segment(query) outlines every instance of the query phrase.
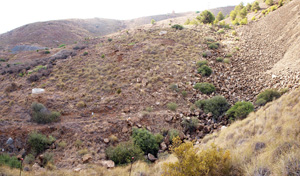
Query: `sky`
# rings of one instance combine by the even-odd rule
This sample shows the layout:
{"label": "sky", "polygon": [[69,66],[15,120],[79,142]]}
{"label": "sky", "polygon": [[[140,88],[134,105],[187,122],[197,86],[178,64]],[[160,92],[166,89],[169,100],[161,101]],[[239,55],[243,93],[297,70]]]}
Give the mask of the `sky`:
{"label": "sky", "polygon": [[21,26],[31,23],[42,21],[75,18],[80,18],[84,19],[89,18],[104,18],[126,20],[146,16],[164,14],[175,12],[176,13],[194,11],[201,11],[209,8],[224,7],[222,6],[236,5],[243,1],[244,4],[255,1],[253,0],[176,0],[145,0],[92,0],[55,0],[46,1],[36,0],[1,0],[0,5],[0,34]]}

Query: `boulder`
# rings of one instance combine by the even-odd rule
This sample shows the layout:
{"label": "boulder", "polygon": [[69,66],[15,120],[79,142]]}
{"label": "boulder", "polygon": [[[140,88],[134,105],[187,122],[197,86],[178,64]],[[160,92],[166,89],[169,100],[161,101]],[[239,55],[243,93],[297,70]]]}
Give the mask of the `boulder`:
{"label": "boulder", "polygon": [[110,160],[104,160],[100,161],[100,164],[105,167],[108,168],[114,168],[115,166],[115,165],[114,161]]}
{"label": "boulder", "polygon": [[83,163],[89,163],[92,159],[92,158],[91,154],[85,154],[82,158]]}
{"label": "boulder", "polygon": [[10,137],[6,142],[7,145],[9,145],[13,144],[13,139]]}
{"label": "boulder", "polygon": [[104,143],[108,144],[110,141],[108,138],[106,138],[102,141],[104,141]]}
{"label": "boulder", "polygon": [[160,145],[160,146],[163,151],[167,150],[167,146],[165,142],[162,142]]}
{"label": "boulder", "polygon": [[45,91],[45,89],[39,88],[36,88],[32,89],[32,94],[38,94],[46,92]]}
{"label": "boulder", "polygon": [[149,159],[152,163],[153,162],[157,160],[157,158],[155,158],[155,156],[150,153],[148,153],[147,158],[148,156],[148,161]]}

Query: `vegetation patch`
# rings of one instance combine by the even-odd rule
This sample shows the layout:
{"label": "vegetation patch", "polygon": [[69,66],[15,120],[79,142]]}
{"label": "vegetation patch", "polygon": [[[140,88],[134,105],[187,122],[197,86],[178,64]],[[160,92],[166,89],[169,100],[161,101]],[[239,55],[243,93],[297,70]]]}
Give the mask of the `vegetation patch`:
{"label": "vegetation patch", "polygon": [[182,30],[184,28],[182,27],[184,26],[177,24],[176,24],[171,27],[177,30]]}
{"label": "vegetation patch", "polygon": [[132,136],[134,144],[140,147],[145,154],[152,153],[150,154],[156,155],[159,148],[157,141],[157,140],[156,136],[152,134],[152,133],[145,129],[132,128]]}
{"label": "vegetation patch", "polygon": [[139,160],[143,159],[143,156],[144,152],[136,145],[131,141],[127,141],[129,142],[123,142],[119,143],[116,147],[112,146],[108,147],[105,152],[107,156],[110,160],[114,161],[116,165],[120,165],[129,163],[132,161],[132,157],[134,157],[134,160]]}
{"label": "vegetation patch", "polygon": [[28,143],[31,149],[32,153],[35,153],[33,154],[37,155],[41,153],[47,149],[55,140],[56,139],[50,136],[48,139],[45,135],[44,135],[40,133],[35,132],[31,132],[33,133],[30,133],[28,139]]}
{"label": "vegetation patch", "polygon": [[196,83],[194,86],[195,89],[200,91],[205,94],[210,94],[216,90],[214,85],[206,82],[202,83]]}
{"label": "vegetation patch", "polygon": [[172,153],[179,159],[175,162],[164,163],[163,168],[163,175],[178,175],[182,176],[187,175],[215,175],[224,176],[231,175],[232,167],[231,161],[230,152],[221,148],[220,148],[213,144],[207,149],[204,149],[199,151],[193,147],[193,142],[188,142],[180,144],[181,141],[179,141],[176,147],[172,148]]}
{"label": "vegetation patch", "polygon": [[252,103],[250,102],[246,102],[242,101],[244,102],[238,102],[227,111],[226,114],[231,120],[242,119],[246,118],[249,113],[253,111],[254,111],[254,107]]}
{"label": "vegetation patch", "polygon": [[18,157],[12,156],[12,157],[7,154],[0,154],[0,166],[5,165],[10,167],[11,168],[21,168],[21,162],[16,158]]}
{"label": "vegetation patch", "polygon": [[176,111],[176,110],[178,106],[176,103],[171,102],[167,104],[167,108],[171,110],[172,111]]}
{"label": "vegetation patch", "polygon": [[214,117],[215,118],[216,118],[222,115],[228,110],[230,106],[225,98],[221,96],[215,96],[210,99],[204,100],[200,100],[196,101],[195,105],[199,108],[204,110],[205,113],[212,113]]}
{"label": "vegetation patch", "polygon": [[198,67],[198,71],[197,69],[198,73],[202,75],[203,76],[210,76],[212,73],[212,69],[206,65],[201,66],[199,69]]}
{"label": "vegetation patch", "polygon": [[272,89],[266,89],[266,90],[262,92],[257,96],[257,100],[255,104],[260,106],[272,101],[280,97],[281,96],[280,92],[276,91],[278,90]]}
{"label": "vegetation patch", "polygon": [[31,104],[32,115],[31,120],[34,122],[41,124],[52,123],[52,122],[56,122],[60,121],[60,116],[61,116],[59,112],[53,111],[52,112],[47,109],[44,105],[40,103],[35,102]]}

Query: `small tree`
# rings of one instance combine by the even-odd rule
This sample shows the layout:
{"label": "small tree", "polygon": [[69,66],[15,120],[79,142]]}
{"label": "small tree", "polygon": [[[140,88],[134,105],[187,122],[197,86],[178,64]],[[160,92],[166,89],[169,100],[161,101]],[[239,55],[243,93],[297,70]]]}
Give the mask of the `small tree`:
{"label": "small tree", "polygon": [[260,10],[260,7],[258,2],[256,1],[254,2],[253,3],[251,9],[253,11]]}
{"label": "small tree", "polygon": [[234,21],[235,20],[237,16],[237,12],[235,11],[231,11],[230,13],[230,17],[231,21]]}
{"label": "small tree", "polygon": [[224,19],[224,16],[222,12],[221,11],[217,14],[216,19],[216,20],[220,21]]}
{"label": "small tree", "polygon": [[153,25],[157,22],[153,19],[151,21],[152,26]]}
{"label": "small tree", "polygon": [[197,15],[197,19],[201,22],[205,24],[212,23],[213,23],[213,22],[215,19],[214,15],[210,12],[210,11],[207,10],[203,11],[198,17]]}
{"label": "small tree", "polygon": [[240,10],[239,14],[242,19],[246,18],[247,14],[247,10],[245,6],[242,10],[241,8],[241,12]]}
{"label": "small tree", "polygon": [[252,5],[249,3],[247,3],[246,7],[247,11],[251,11],[251,9]]}

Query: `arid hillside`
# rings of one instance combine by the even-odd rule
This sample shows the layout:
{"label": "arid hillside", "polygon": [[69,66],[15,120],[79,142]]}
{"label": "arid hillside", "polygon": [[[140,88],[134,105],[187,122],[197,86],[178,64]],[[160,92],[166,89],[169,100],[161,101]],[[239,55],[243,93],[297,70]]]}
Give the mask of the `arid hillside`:
{"label": "arid hillside", "polygon": [[[40,22],[25,25],[8,32],[0,35],[0,49],[10,49],[17,45],[31,45],[45,47],[57,47],[62,44],[73,44],[85,38],[90,38],[102,36],[120,31],[120,30],[132,28],[147,24],[150,24],[153,18],[156,22],[168,19],[172,20],[182,16],[185,20],[187,16],[193,16],[198,15],[194,12],[189,12],[187,13],[180,13],[157,15],[150,16],[138,18],[130,20],[117,20],[97,18],[89,19],[71,19]],[[221,8],[212,9],[212,12],[216,14],[221,11],[226,15],[231,11],[233,7],[225,7]]]}
{"label": "arid hillside", "polygon": [[[89,175],[97,172],[103,175],[120,175],[120,173],[128,173],[129,166],[106,170],[107,163],[109,159],[107,150],[133,138],[133,129],[146,129],[149,133],[162,136],[153,157],[146,154],[149,160],[153,161],[158,158],[157,164],[150,166],[140,161],[134,165],[134,174],[162,174],[161,161],[176,161],[173,155],[169,157],[169,148],[172,144],[173,135],[184,141],[193,141],[203,149],[213,142],[219,146],[229,150],[234,161],[232,166],[240,175],[256,175],[258,165],[267,173],[281,173],[275,169],[284,166],[285,159],[281,159],[283,165],[276,165],[271,158],[261,151],[272,152],[279,145],[293,139],[299,140],[297,112],[299,103],[299,68],[293,65],[299,62],[300,53],[296,50],[299,39],[298,23],[300,0],[294,0],[263,16],[262,9],[253,13],[258,18],[245,25],[235,26],[201,24],[195,25],[175,25],[184,23],[187,18],[181,17],[135,27],[99,37],[83,37],[75,32],[67,35],[78,35],[78,40],[52,48],[45,48],[13,54],[6,52],[0,54],[0,150],[18,154],[25,149],[27,155],[32,154],[32,159],[25,164],[29,170],[35,170],[39,174],[74,174]],[[238,102],[246,102],[252,105],[255,112],[243,120],[234,121],[226,111]],[[34,152],[30,139],[33,131],[46,136],[47,145],[42,151]],[[279,100],[262,106],[267,102],[258,103],[257,95],[267,89],[276,89],[275,94],[269,101],[282,96]],[[35,120],[40,114],[49,116],[50,122]],[[261,147],[256,155],[251,155],[253,147],[258,142]],[[206,102],[208,107],[222,105],[216,110],[206,111]],[[4,167],[0,167],[0,172],[15,173]],[[87,33],[97,33],[97,29],[90,26]],[[45,91],[36,95],[34,88],[41,88]],[[50,164],[45,164],[44,159],[52,155]],[[258,161],[268,160],[271,165],[264,165]],[[290,70],[280,64],[291,65]],[[97,23],[97,18],[86,24]],[[66,25],[74,26],[71,19]],[[209,100],[219,101],[210,104]],[[273,140],[279,144],[270,144]],[[298,147],[298,140],[294,146]],[[275,156],[282,157],[281,153]],[[280,134],[291,137],[286,138]]]}

